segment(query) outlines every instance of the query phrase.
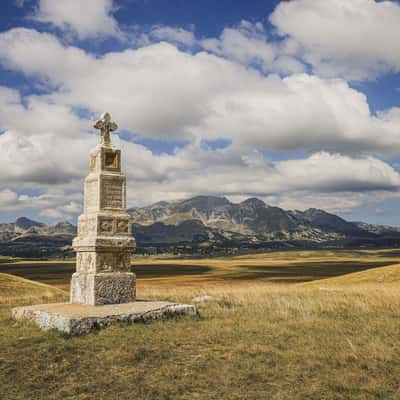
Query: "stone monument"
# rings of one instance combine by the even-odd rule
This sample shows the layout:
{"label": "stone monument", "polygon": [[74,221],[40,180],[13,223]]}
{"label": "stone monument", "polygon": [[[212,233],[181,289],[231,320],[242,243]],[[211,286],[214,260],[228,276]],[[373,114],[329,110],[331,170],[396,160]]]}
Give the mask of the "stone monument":
{"label": "stone monument", "polygon": [[121,150],[112,147],[110,133],[118,128],[108,113],[103,113],[93,126],[101,132],[100,142],[90,153],[89,173],[84,182],[84,202],[83,213],[78,220],[78,235],[73,241],[73,247],[76,251],[76,271],[72,276],[70,292],[70,303],[58,303],[14,308],[11,315],[16,319],[28,319],[34,321],[41,329],[55,329],[72,334],[78,334],[105,327],[118,322],[130,323],[150,321],[180,315],[197,315],[197,310],[193,305],[156,301],[136,301],[135,274],[131,272],[130,263],[131,254],[135,248],[135,241],[132,235],[132,225],[130,217],[126,210],[126,179],[121,170]]}
{"label": "stone monument", "polygon": [[84,182],[84,211],[78,220],[78,235],[73,242],[73,246],[77,253],[76,270],[72,277],[71,286],[71,303],[75,303],[95,305],[124,303],[135,301],[135,275],[130,270],[130,256],[135,247],[135,241],[132,236],[131,229],[131,221],[126,209],[126,179],[121,170],[121,151],[111,146],[110,132],[117,129],[117,125],[112,122],[109,114],[105,112],[93,126],[101,131],[101,141],[90,154],[90,171]]}

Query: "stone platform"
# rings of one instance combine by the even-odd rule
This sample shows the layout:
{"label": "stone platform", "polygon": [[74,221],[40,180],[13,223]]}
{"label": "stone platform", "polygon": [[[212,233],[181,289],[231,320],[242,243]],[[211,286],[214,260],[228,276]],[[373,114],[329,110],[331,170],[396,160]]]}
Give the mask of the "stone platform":
{"label": "stone platform", "polygon": [[140,322],[147,322],[187,315],[193,316],[197,315],[196,307],[192,305],[158,301],[136,301],[130,303],[96,306],[80,304],[62,303],[47,304],[19,307],[12,309],[12,318],[19,320],[30,320],[36,323],[40,328],[45,330],[54,329],[73,335],[77,335],[91,331],[101,329],[116,323],[124,323],[128,324]]}

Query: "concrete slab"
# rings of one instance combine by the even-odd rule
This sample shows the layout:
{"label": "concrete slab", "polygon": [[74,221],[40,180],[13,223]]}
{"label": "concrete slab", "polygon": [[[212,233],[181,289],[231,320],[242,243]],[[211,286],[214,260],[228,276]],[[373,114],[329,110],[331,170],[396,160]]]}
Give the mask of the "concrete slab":
{"label": "concrete slab", "polygon": [[12,308],[12,317],[17,320],[30,320],[34,322],[42,329],[46,330],[55,329],[73,335],[77,335],[91,331],[101,329],[116,323],[124,323],[128,324],[142,322],[149,322],[162,319],[173,318],[186,315],[197,316],[197,310],[195,306],[187,304],[181,304],[159,301],[136,301],[129,303],[95,306],[83,304],[59,303],[28,306]]}

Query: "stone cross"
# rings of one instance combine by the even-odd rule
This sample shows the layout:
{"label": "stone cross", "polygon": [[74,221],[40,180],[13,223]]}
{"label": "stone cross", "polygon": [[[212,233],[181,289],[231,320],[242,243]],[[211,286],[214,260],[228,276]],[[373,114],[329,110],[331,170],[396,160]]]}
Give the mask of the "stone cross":
{"label": "stone cross", "polygon": [[116,123],[112,121],[111,122],[111,117],[109,113],[108,112],[104,112],[100,117],[94,124],[94,128],[99,129],[101,133],[101,144],[106,146],[110,146],[111,144],[110,136],[110,132],[115,131],[118,127]]}

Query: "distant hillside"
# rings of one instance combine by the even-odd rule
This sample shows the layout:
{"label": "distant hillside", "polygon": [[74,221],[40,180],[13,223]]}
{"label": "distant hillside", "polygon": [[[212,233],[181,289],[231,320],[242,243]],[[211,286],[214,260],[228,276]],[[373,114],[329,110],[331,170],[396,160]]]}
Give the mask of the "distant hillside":
{"label": "distant hillside", "polygon": [[0,304],[7,304],[14,303],[26,304],[34,302],[49,302],[66,301],[68,298],[68,294],[60,289],[44,284],[8,274],[0,273]]}
{"label": "distant hillside", "polygon": [[362,222],[355,222],[356,225],[360,228],[369,232],[377,234],[385,234],[392,233],[396,234],[400,232],[400,228],[398,227],[394,227],[386,225],[381,225],[369,224]]}

